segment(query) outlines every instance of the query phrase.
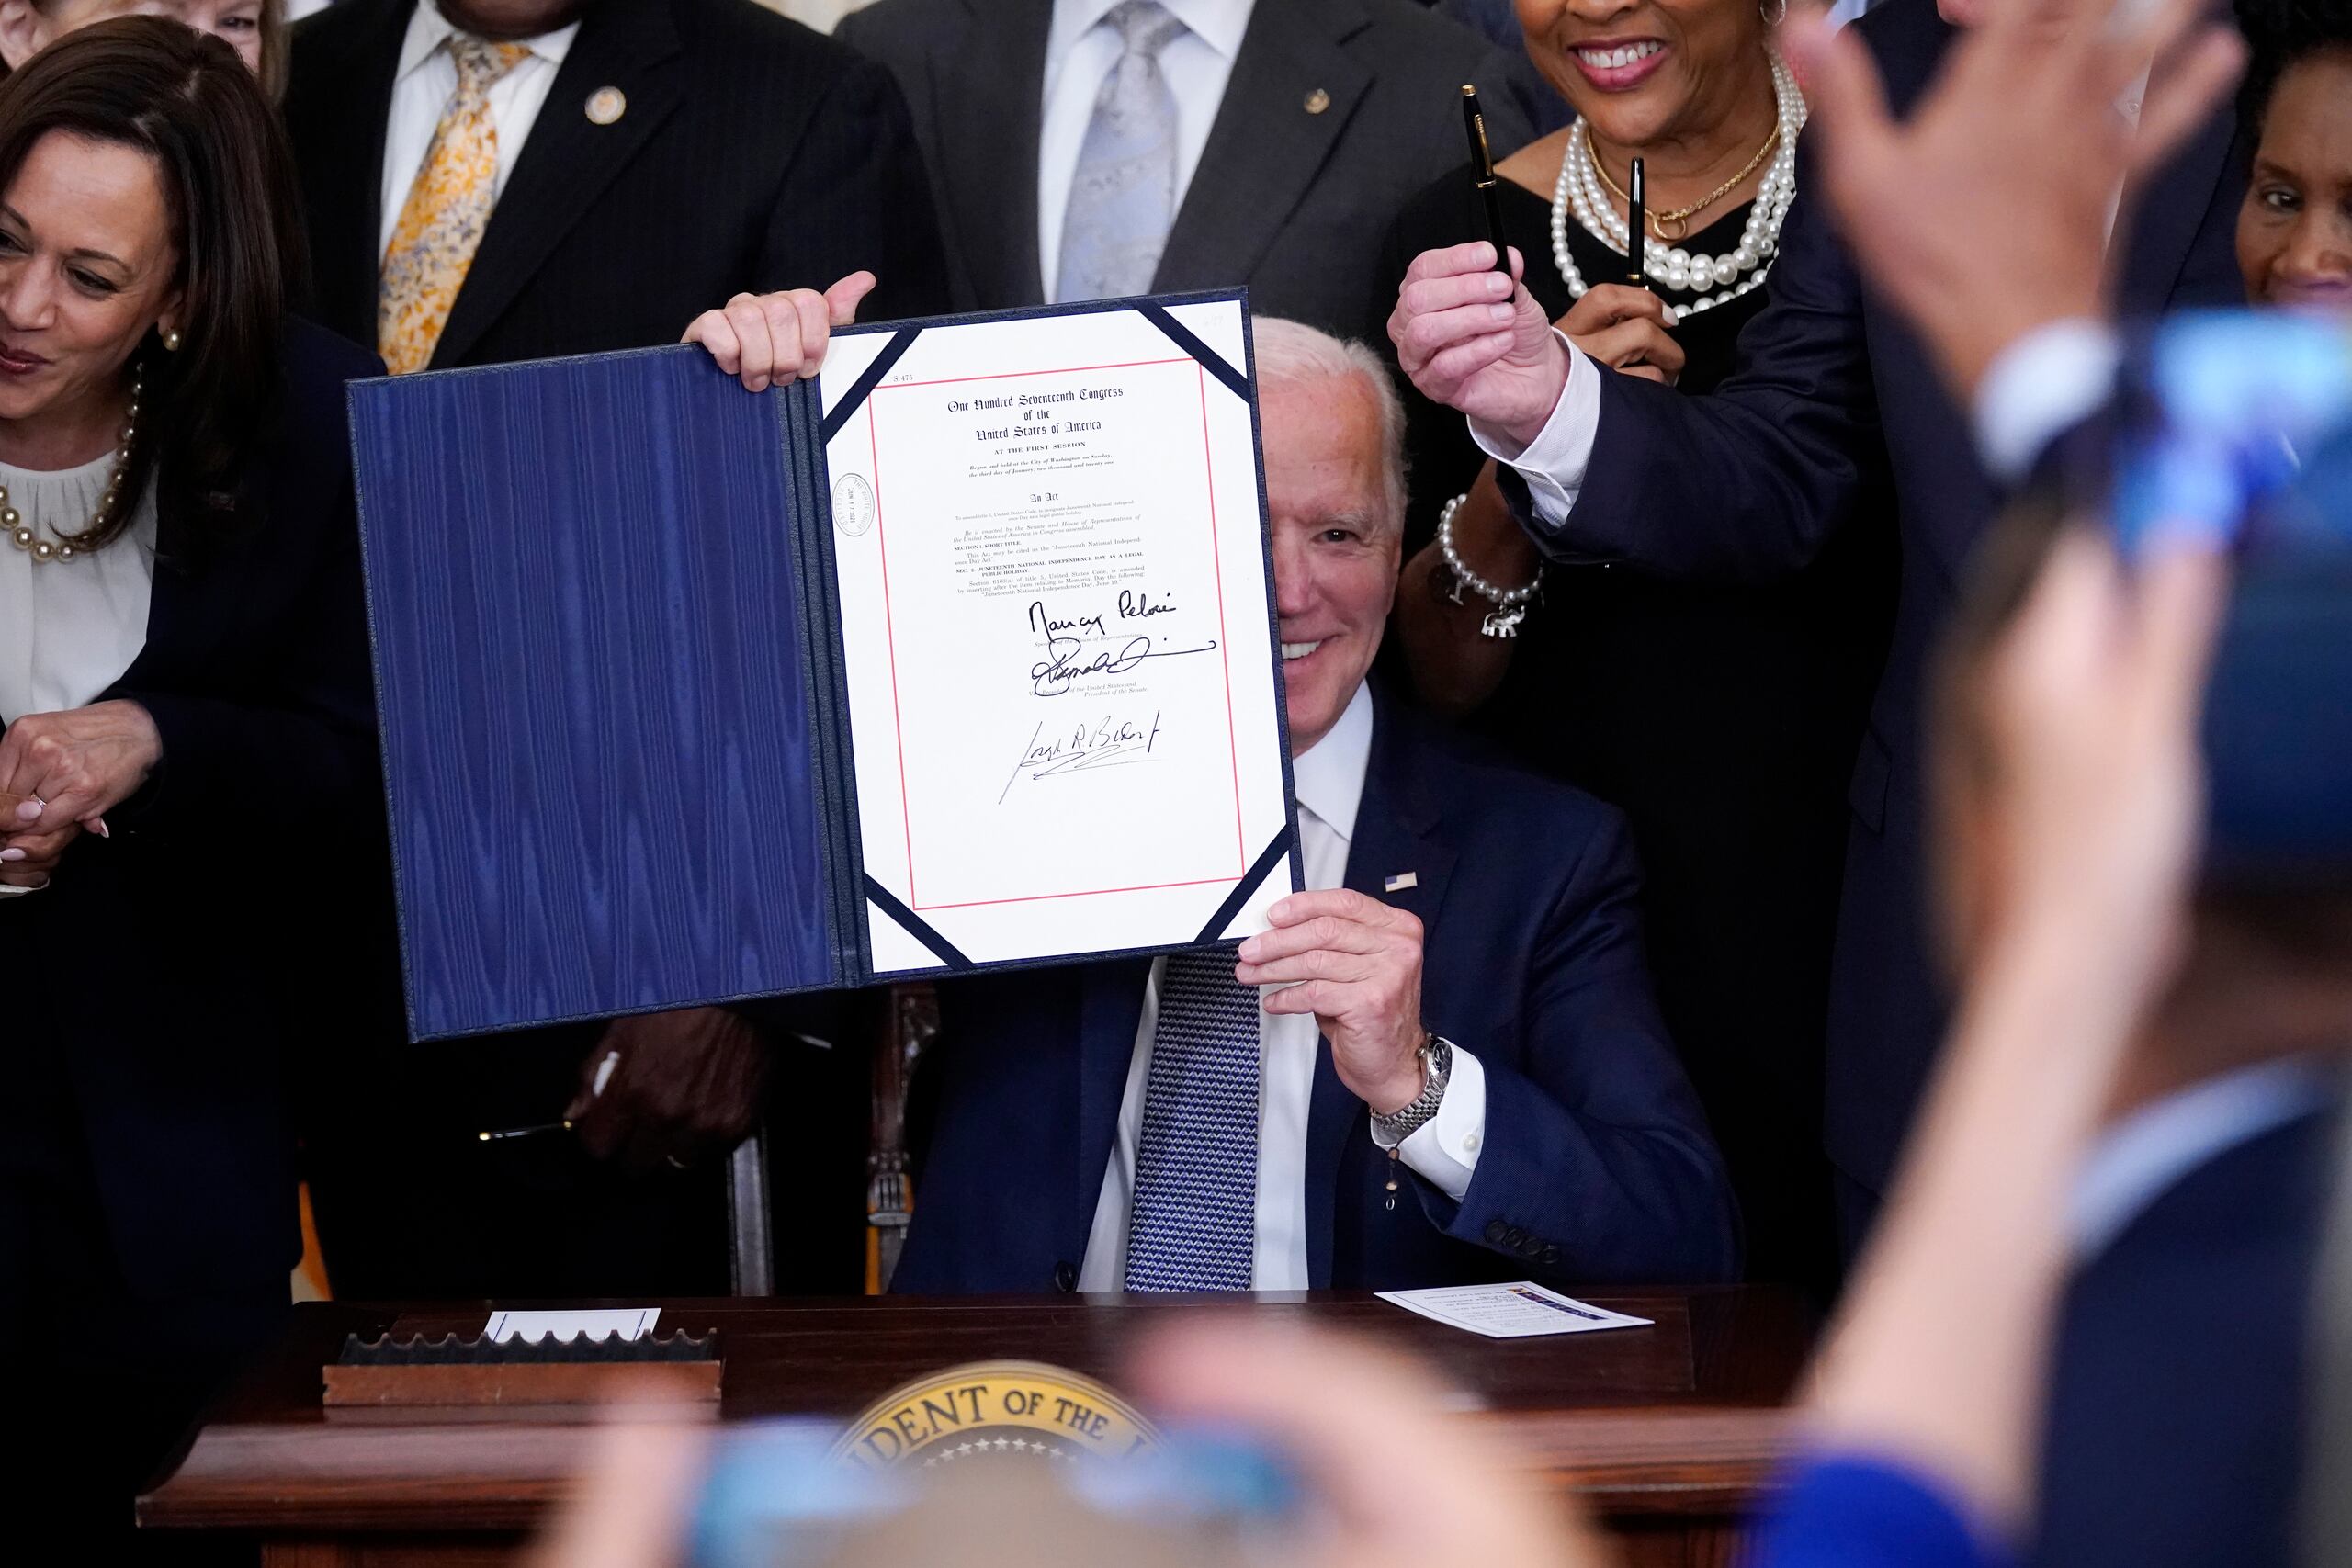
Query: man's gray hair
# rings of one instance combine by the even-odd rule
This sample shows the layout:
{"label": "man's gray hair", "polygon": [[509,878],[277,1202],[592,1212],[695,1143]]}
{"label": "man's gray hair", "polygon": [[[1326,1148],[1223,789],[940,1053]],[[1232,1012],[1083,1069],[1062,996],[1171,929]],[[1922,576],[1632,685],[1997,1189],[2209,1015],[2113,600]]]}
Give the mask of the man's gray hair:
{"label": "man's gray hair", "polygon": [[1390,372],[1376,354],[1361,342],[1342,340],[1302,323],[1280,318],[1257,317],[1253,323],[1255,370],[1260,386],[1312,384],[1361,378],[1376,404],[1385,497],[1385,525],[1392,535],[1401,536],[1407,502],[1404,409]]}

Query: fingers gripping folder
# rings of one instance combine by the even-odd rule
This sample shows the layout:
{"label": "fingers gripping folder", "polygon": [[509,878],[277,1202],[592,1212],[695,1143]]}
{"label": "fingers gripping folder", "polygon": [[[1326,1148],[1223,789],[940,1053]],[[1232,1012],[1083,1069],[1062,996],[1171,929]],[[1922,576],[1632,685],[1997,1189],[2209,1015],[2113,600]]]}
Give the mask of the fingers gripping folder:
{"label": "fingers gripping folder", "polygon": [[1246,302],[1236,291],[842,329],[820,377],[752,395],[687,346],[365,381],[351,388],[354,441],[411,1033],[429,1038],[864,984],[898,976],[1161,952],[1248,935],[1298,876]]}

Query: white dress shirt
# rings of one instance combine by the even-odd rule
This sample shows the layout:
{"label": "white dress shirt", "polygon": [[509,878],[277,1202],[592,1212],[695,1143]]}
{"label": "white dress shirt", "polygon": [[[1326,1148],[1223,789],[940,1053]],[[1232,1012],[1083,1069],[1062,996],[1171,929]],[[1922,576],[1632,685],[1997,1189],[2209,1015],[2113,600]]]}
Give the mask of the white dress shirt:
{"label": "white dress shirt", "polygon": [[[1037,220],[1044,299],[1055,299],[1065,213],[1071,186],[1098,96],[1124,46],[1116,30],[1102,23],[1120,0],[1056,0],[1046,45],[1039,142]],[[1160,69],[1176,102],[1178,137],[1174,208],[1180,209],[1213,126],[1255,0],[1159,0],[1165,9],[1188,29],[1169,42],[1159,55]]]}
{"label": "white dress shirt", "polygon": [[[147,643],[158,513],[151,484],[136,509],[128,531],[107,547],[68,562],[41,564],[10,544],[0,544],[0,728],[28,714],[58,712],[87,705],[125,673]],[[93,515],[114,468],[112,451],[88,464],[68,470],[34,471],[0,464],[0,479],[9,501],[46,537],[76,531]],[[33,890],[0,886],[0,899]]]}
{"label": "white dress shirt", "polygon": [[2315,1057],[2296,1056],[2225,1073],[2140,1108],[2104,1131],[2077,1176],[2069,1207],[2075,1258],[2086,1261],[2106,1250],[2148,1207],[2188,1175],[2228,1152],[2327,1104],[2336,1081],[2332,1066]]}
{"label": "white dress shirt", "polygon": [[[457,28],[441,15],[433,0],[420,0],[411,17],[398,62],[387,128],[382,170],[379,254],[388,248],[411,187],[432,144],[434,134],[458,85],[456,66],[443,44]],[[498,162],[495,190],[502,194],[560,66],[580,28],[577,22],[526,41],[531,53],[489,90],[489,100],[497,140]]]}
{"label": "white dress shirt", "polygon": [[[1974,441],[1986,473],[2000,483],[2012,486],[2024,479],[2034,459],[2059,435],[2099,409],[2111,396],[2122,354],[2118,333],[2104,322],[2075,319],[2046,324],[2004,348],[1980,382],[1971,412]],[[1568,381],[1544,426],[1522,451],[1512,453],[1498,434],[1469,421],[1472,436],[1487,455],[1515,468],[1527,483],[1538,524],[1553,528],[1562,526],[1576,503],[1597,437],[1603,371],[1571,344]]]}
{"label": "white dress shirt", "polygon": [[[1315,1016],[1261,1014],[1261,1100],[1252,1285],[1259,1290],[1304,1290],[1309,1284],[1306,1229],[1306,1160],[1308,1115],[1320,1036]],[[1368,688],[1360,687],[1338,723],[1317,744],[1294,760],[1304,885],[1312,891],[1341,886],[1370,757],[1374,716]],[[1123,1290],[1135,1168],[1164,961],[1155,961],[1150,971],[1110,1160],[1106,1168],[1078,1286],[1081,1292],[1104,1292]],[[1441,1111],[1398,1147],[1403,1162],[1457,1201],[1467,1189],[1484,1136],[1486,1100],[1482,1067],[1457,1042]]]}

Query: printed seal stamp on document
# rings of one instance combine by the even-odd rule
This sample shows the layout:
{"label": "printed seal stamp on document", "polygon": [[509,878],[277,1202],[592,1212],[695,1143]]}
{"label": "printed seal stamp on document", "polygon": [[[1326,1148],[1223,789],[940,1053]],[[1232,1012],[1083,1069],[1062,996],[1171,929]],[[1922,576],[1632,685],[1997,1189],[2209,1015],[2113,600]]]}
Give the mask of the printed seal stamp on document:
{"label": "printed seal stamp on document", "polygon": [[837,528],[846,536],[854,537],[865,535],[874,525],[876,512],[875,493],[869,481],[862,475],[853,472],[844,475],[835,482],[832,494],[832,514]]}
{"label": "printed seal stamp on document", "polygon": [[846,1427],[833,1452],[865,1468],[916,1467],[933,1469],[985,1460],[1021,1459],[1054,1461],[1123,1458],[1157,1450],[1160,1441],[1157,1429],[1122,1398],[1100,1382],[1046,1364],[994,1360],[960,1366],[904,1384],[876,1402]]}

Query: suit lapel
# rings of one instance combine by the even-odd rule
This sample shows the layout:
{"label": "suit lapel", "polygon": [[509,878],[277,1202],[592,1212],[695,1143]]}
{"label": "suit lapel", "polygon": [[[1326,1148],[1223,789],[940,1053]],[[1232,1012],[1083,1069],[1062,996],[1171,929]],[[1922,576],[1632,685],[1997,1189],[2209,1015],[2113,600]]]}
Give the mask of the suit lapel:
{"label": "suit lapel", "polygon": [[[511,304],[621,169],[684,100],[684,66],[666,0],[596,0],[590,6],[498,203],[433,356],[433,368],[458,365]],[[620,88],[627,105],[621,118],[603,126],[588,118],[583,108],[590,95],[606,86]],[[632,243],[626,235],[613,235],[615,245]]]}
{"label": "suit lapel", "polygon": [[1069,1189],[1076,1201],[1065,1217],[1063,1256],[1081,1260],[1115,1137],[1120,1111],[1133,1060],[1144,995],[1150,970],[1148,962],[1123,961],[1091,965],[1080,971],[1079,1004],[1080,1070],[1079,1117],[1075,1174]]}
{"label": "suit lapel", "polygon": [[972,14],[965,28],[935,39],[929,78],[936,101],[941,182],[952,208],[956,237],[974,298],[966,303],[986,308],[1031,306],[1044,302],[1037,226],[1037,167],[1046,52],[1052,15],[1052,0],[967,0]]}
{"label": "suit lapel", "polygon": [[[1375,696],[1374,742],[1346,868],[1344,886],[1413,914],[1430,927],[1434,925],[1457,855],[1439,836],[1435,792],[1418,772],[1409,734],[1395,705]],[[1330,1288],[1334,1228],[1341,1160],[1348,1140],[1364,1114],[1363,1106],[1338,1077],[1328,1041],[1319,1042],[1309,1111],[1305,1179],[1309,1287]],[[1414,886],[1392,892],[1385,886],[1390,878],[1410,875]]]}
{"label": "suit lapel", "polygon": [[[2225,103],[2167,164],[2143,186],[2129,216],[2128,248],[2115,274],[2119,309],[2130,317],[2164,314],[2189,263],[2202,225],[2232,168],[2244,168],[2250,159],[2250,150],[2240,145],[2235,113]],[[2143,102],[2155,102],[2188,53],[2184,46],[2154,64]],[[2232,9],[2221,0],[2208,0],[2203,8],[2207,23],[2230,24]]]}
{"label": "suit lapel", "polygon": [[[1158,289],[1230,286],[1247,278],[1310,186],[1374,79],[1340,49],[1339,42],[1370,24],[1363,0],[1282,0],[1255,6],[1206,146],[1174,222],[1154,281]],[[1319,94],[1325,107],[1309,113],[1309,96]]]}
{"label": "suit lapel", "polygon": [[243,596],[223,589],[216,574],[240,570],[266,521],[249,480],[235,513],[201,520],[173,502],[167,491],[159,501],[155,560],[145,645],[114,688],[132,691],[151,682],[159,671],[179,671],[201,666],[204,651],[223,643]]}
{"label": "suit lapel", "polygon": [[304,100],[304,114],[289,130],[298,140],[311,144],[304,166],[314,176],[304,186],[312,243],[316,311],[322,323],[361,343],[375,343],[382,218],[381,194],[387,128],[400,52],[413,6],[413,0],[345,0],[364,6],[340,55],[303,62],[334,89]]}
{"label": "suit lapel", "polygon": [[2204,220],[2233,161],[2242,161],[2244,154],[2233,152],[2237,140],[2234,115],[2225,107],[2208,120],[2179,154],[2143,186],[2136,211],[2132,216],[2128,248],[2121,261],[2116,293],[2121,312],[2130,318],[2164,314],[2188,262]]}

